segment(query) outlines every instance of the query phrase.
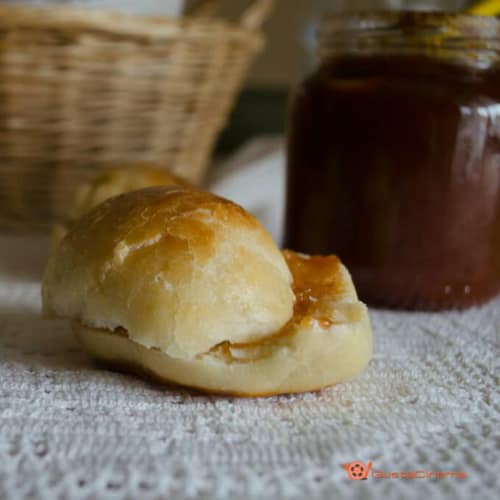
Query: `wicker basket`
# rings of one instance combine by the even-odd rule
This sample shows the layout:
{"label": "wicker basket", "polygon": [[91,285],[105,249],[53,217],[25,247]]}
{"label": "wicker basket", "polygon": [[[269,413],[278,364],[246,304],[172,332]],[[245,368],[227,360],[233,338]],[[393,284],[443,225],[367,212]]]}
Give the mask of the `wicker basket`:
{"label": "wicker basket", "polygon": [[[75,186],[95,175],[96,169],[142,161],[164,165],[191,182],[200,182],[204,173],[215,141],[226,120],[250,64],[264,43],[259,29],[270,8],[272,0],[256,0],[243,15],[239,25],[208,18],[206,9],[200,8],[180,19],[139,17],[62,7],[41,9],[0,5],[0,228],[14,230],[45,229],[65,215],[65,209]],[[204,8],[217,2],[204,2]]]}

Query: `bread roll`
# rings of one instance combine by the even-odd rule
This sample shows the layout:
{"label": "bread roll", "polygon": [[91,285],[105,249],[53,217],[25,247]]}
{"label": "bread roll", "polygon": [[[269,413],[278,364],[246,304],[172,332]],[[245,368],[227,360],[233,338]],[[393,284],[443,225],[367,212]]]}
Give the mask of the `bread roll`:
{"label": "bread roll", "polygon": [[94,356],[112,365],[146,373],[160,380],[211,392],[252,396],[315,390],[342,381],[363,369],[369,361],[372,350],[372,338],[367,309],[358,299],[348,272],[336,257],[310,257],[288,252],[281,253],[263,227],[249,214],[236,204],[204,192],[180,188],[155,187],[128,193],[108,200],[74,223],[68,234],[50,258],[45,273],[42,290],[44,309],[47,314],[70,319],[81,344]]}
{"label": "bread roll", "polygon": [[68,209],[68,215],[65,223],[56,225],[52,233],[52,246],[56,247],[64,237],[67,232],[68,227],[73,222],[107,199],[126,192],[153,186],[163,185],[167,186],[174,185],[188,186],[187,182],[179,178],[167,170],[147,164],[133,164],[128,166],[106,169],[91,181],[80,186],[76,191],[72,204]]}
{"label": "bread roll", "polygon": [[74,220],[79,218],[107,199],[129,191],[137,190],[148,187],[164,185],[164,186],[177,185],[188,186],[187,182],[179,178],[165,169],[146,164],[135,164],[124,167],[107,169],[90,182],[81,186],[76,192],[74,202],[69,211],[69,219]]}

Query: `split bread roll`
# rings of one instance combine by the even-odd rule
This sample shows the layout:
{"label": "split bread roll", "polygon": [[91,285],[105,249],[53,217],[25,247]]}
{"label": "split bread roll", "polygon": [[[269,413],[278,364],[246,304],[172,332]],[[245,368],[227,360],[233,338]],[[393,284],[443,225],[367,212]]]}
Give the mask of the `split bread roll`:
{"label": "split bread roll", "polygon": [[44,310],[49,315],[70,319],[79,341],[95,357],[113,366],[146,373],[159,380],[188,386],[209,392],[253,396],[316,390],[342,381],[361,371],[368,364],[372,351],[372,335],[366,306],[359,302],[348,271],[336,257],[310,257],[288,251],[281,253],[263,227],[249,214],[236,204],[208,193],[184,188],[155,187],[129,193],[110,199],[73,224],[68,234],[50,258],[45,273],[42,290]]}
{"label": "split bread roll", "polygon": [[70,225],[76,220],[107,199],[129,191],[142,189],[147,187],[164,185],[165,186],[178,185],[187,187],[188,183],[165,169],[144,163],[139,163],[126,166],[106,169],[89,182],[78,187],[71,205],[68,209],[68,215],[65,223],[56,225],[52,233],[52,247],[57,246],[65,236]]}

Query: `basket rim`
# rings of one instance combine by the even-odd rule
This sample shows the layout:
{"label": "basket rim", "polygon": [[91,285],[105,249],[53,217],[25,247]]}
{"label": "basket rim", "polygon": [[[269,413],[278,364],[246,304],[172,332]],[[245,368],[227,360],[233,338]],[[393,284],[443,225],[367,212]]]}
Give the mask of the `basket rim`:
{"label": "basket rim", "polygon": [[176,38],[180,35],[192,38],[207,38],[217,34],[219,39],[223,37],[255,45],[257,50],[263,41],[262,31],[249,29],[232,22],[223,20],[197,17],[139,16],[111,11],[105,11],[92,8],[87,9],[73,6],[18,6],[10,4],[2,4],[0,8],[0,30],[19,29],[53,30],[70,33],[89,32],[116,37],[147,40],[153,42]]}

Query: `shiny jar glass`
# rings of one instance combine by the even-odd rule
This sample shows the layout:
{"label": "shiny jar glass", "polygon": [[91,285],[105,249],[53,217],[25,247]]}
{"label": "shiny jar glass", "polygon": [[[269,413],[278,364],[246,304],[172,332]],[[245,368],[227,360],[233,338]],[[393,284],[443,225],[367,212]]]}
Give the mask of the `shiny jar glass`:
{"label": "shiny jar glass", "polygon": [[320,29],[320,61],[317,70],[294,91],[289,119],[288,146],[287,211],[285,247],[312,254],[336,253],[351,271],[361,299],[372,305],[398,308],[434,310],[465,307],[486,301],[500,292],[500,23],[497,19],[456,14],[403,12],[377,12],[326,17]]}

